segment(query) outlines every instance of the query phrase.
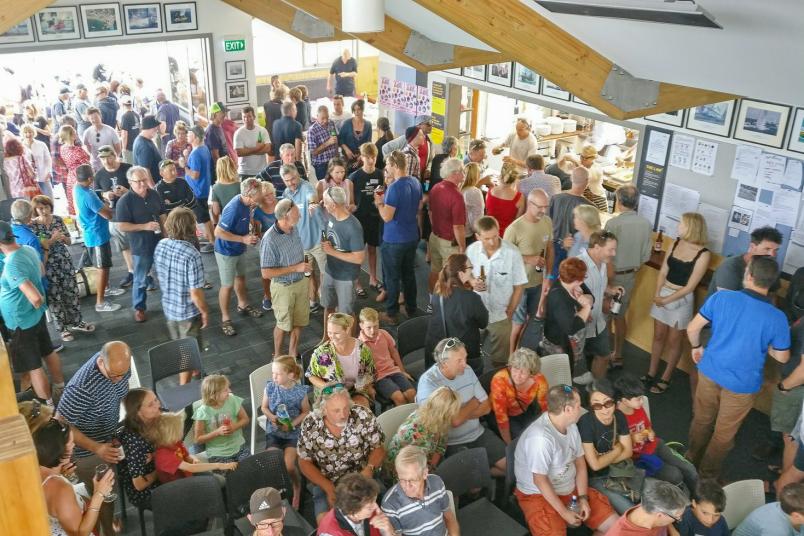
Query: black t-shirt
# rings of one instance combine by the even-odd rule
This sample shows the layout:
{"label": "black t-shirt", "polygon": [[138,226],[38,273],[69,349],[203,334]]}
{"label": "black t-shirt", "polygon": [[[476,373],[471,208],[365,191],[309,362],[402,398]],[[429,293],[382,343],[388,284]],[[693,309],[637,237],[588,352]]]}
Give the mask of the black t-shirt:
{"label": "black t-shirt", "polygon": [[282,107],[282,101],[276,101],[272,100],[265,103],[263,106],[265,114],[266,128],[271,137],[271,141],[274,146],[273,151],[276,156],[278,156],[279,147],[278,147],[273,139],[272,128],[274,122],[282,118],[281,105]]}
{"label": "black t-shirt", "polygon": [[375,165],[377,169],[383,170],[385,167],[384,157],[382,151],[383,146],[389,141],[386,137],[380,137],[375,143],[378,152]]}
{"label": "black t-shirt", "polygon": [[346,97],[350,97],[354,96],[355,90],[355,79],[350,77],[342,77],[338,75],[341,73],[357,73],[357,63],[355,59],[351,57],[345,64],[339,56],[333,63],[330,70],[330,74],[336,74],[335,79],[336,83],[335,88],[335,93]]}
{"label": "black t-shirt", "polygon": [[[94,188],[96,191],[105,192],[112,190],[115,183],[127,189],[131,189],[127,177],[127,173],[131,166],[130,164],[120,163],[119,167],[114,172],[110,172],[103,168],[96,172],[94,178]],[[112,201],[111,209],[114,209],[118,200],[116,196]]]}
{"label": "black t-shirt", "polygon": [[[149,188],[144,198],[132,191],[124,195],[117,204],[115,211],[116,221],[129,223],[142,224],[159,220],[160,215],[165,212],[162,200],[158,193]],[[162,236],[151,231],[131,231],[127,233],[133,255],[148,256],[153,256],[156,245]]]}
{"label": "black t-shirt", "polygon": [[302,140],[302,127],[299,122],[289,117],[285,116],[273,123],[272,128],[272,141],[275,154],[278,156],[281,145],[288,143],[294,146],[297,139]]}
{"label": "black t-shirt", "polygon": [[163,180],[156,184],[156,189],[162,199],[166,211],[169,211],[179,206],[185,206],[191,209],[196,203],[196,199],[192,190],[184,179],[177,177],[172,183],[168,183]]}
{"label": "black t-shirt", "polygon": [[791,328],[791,346],[790,357],[788,361],[782,368],[782,377],[786,378],[797,368],[800,363],[802,353],[804,353],[804,317],[801,317],[795,322]]}
{"label": "black t-shirt", "polygon": [[357,206],[355,216],[362,222],[366,219],[375,218],[379,218],[379,213],[374,201],[374,189],[385,181],[383,171],[377,169],[369,175],[361,168],[353,172],[349,177],[354,186],[355,202]]}
{"label": "black t-shirt", "polygon": [[[600,422],[595,415],[594,411],[590,411],[581,417],[577,425],[581,437],[582,443],[589,444],[591,443],[599,454],[604,454],[612,450],[613,444],[618,439],[613,437],[614,427],[614,422],[607,426]],[[617,436],[629,435],[628,423],[624,414],[618,410],[615,410],[615,418],[617,422]],[[591,477],[604,476],[608,475],[608,467],[602,469],[598,471],[593,471],[590,466],[589,471]]]}
{"label": "black t-shirt", "polygon": [[438,295],[433,294],[431,301],[433,312],[429,320],[425,342],[425,365],[428,369],[433,363],[433,352],[438,342],[448,336],[456,337],[466,345],[468,359],[475,359],[481,357],[481,348],[480,331],[488,326],[488,312],[479,295],[473,291],[457,287],[452,289],[451,296],[443,298],[444,310],[444,318],[446,325],[447,333],[445,334],[441,314],[441,301]]}
{"label": "black t-shirt", "polygon": [[126,147],[123,149],[130,151],[132,150],[135,138],[139,135],[141,123],[139,115],[133,111],[127,111],[121,116],[120,125],[121,129],[126,131],[128,135]]}
{"label": "black t-shirt", "polygon": [[442,179],[440,171],[441,166],[445,160],[450,156],[444,152],[433,157],[431,164],[429,184],[429,190],[432,190]]}
{"label": "black t-shirt", "polygon": [[[48,122],[46,118],[42,116],[37,116],[34,122],[35,126],[40,129],[48,129]],[[41,141],[50,147],[50,137],[37,131],[35,138],[39,141]]]}
{"label": "black t-shirt", "polygon": [[550,164],[545,170],[546,174],[555,176],[559,178],[561,183],[561,190],[569,190],[572,186],[571,178],[570,174],[566,173],[556,164]]}
{"label": "black t-shirt", "polygon": [[[578,332],[585,327],[585,322],[576,313],[582,307],[558,281],[550,289],[547,296],[546,309],[546,316],[544,324],[544,336],[551,342],[562,346],[571,355],[571,350],[568,337]],[[583,284],[584,293],[591,294],[587,287]]]}

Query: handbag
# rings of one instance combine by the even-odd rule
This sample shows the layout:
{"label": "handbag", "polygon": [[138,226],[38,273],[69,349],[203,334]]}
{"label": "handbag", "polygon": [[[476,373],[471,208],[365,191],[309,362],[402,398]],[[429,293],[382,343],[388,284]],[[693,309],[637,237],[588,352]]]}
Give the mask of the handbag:
{"label": "handbag", "polygon": [[[625,497],[635,504],[641,501],[641,489],[644,478],[644,471],[638,470],[631,458],[608,465],[608,475],[603,486],[610,491],[617,493]],[[617,441],[617,419],[615,414],[613,417],[613,441]]]}

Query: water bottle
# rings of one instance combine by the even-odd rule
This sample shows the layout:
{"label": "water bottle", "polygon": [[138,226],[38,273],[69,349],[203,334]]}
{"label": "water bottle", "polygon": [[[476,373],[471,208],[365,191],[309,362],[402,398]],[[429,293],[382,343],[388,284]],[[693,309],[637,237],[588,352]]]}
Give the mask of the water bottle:
{"label": "water bottle", "polygon": [[[158,227],[154,232],[155,235],[161,235],[161,227]],[[158,225],[160,222],[158,217],[154,215],[153,219]]]}
{"label": "water bottle", "polygon": [[[579,515],[580,516],[581,511],[577,496],[573,495],[571,498],[570,504],[568,506],[568,510]],[[578,525],[572,525],[575,526],[580,526]]]}
{"label": "water bottle", "polygon": [[276,413],[279,423],[287,426],[289,430],[293,430],[293,425],[286,406],[285,404],[279,404],[276,409]]}

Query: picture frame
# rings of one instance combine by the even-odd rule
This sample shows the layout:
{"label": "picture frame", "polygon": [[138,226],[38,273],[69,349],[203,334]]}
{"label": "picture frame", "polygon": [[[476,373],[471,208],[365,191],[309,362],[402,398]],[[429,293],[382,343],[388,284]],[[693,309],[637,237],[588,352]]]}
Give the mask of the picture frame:
{"label": "picture frame", "polygon": [[6,44],[19,43],[35,42],[34,24],[32,18],[28,16],[28,18],[14,26],[4,33],[0,35],[0,45]]}
{"label": "picture frame", "polygon": [[462,75],[462,72],[460,67],[455,68],[445,69],[444,68],[444,72],[447,73],[458,75]]}
{"label": "picture frame", "polygon": [[234,61],[229,61],[225,62],[226,72],[226,80],[239,80],[247,78],[246,71],[246,60],[236,60]]}
{"label": "picture frame", "polygon": [[478,65],[476,66],[464,67],[462,72],[465,77],[473,79],[485,81],[486,77],[487,65]]}
{"label": "picture frame", "polygon": [[542,77],[541,90],[541,94],[547,96],[566,101],[570,101],[571,96],[570,92],[565,90],[559,86]]}
{"label": "picture frame", "polygon": [[573,94],[572,95],[572,101],[579,104],[586,106],[590,106],[587,102],[578,97],[577,95]]}
{"label": "picture frame", "polygon": [[124,18],[125,22],[125,30],[127,35],[134,35],[154,33],[162,33],[161,3],[151,3],[149,4],[133,4],[123,5]]}
{"label": "picture frame", "polygon": [[695,107],[688,109],[686,116],[686,128],[692,130],[698,131],[725,137],[730,137],[736,101],[724,101],[718,103],[708,104]]}
{"label": "picture frame", "polygon": [[245,107],[245,105],[238,105],[236,106],[227,107],[227,115],[229,119],[239,124],[243,124],[243,110]]}
{"label": "picture frame", "polygon": [[248,94],[248,82],[244,80],[243,81],[227,82],[225,83],[226,91],[226,103],[235,103],[248,102],[249,99]]}
{"label": "picture frame", "polygon": [[116,2],[99,4],[81,4],[80,7],[84,38],[89,39],[124,35],[120,11],[120,5]]}
{"label": "picture frame", "polygon": [[649,115],[645,116],[645,119],[654,122],[679,127],[683,127],[686,110],[683,109],[679,110]]}
{"label": "picture frame", "polygon": [[81,37],[79,14],[77,6],[68,6],[64,7],[51,7],[38,11],[34,16],[36,29],[39,41],[44,42],[70,40],[80,39]]}
{"label": "picture frame", "polygon": [[532,93],[538,94],[540,90],[541,75],[519,63],[515,63],[514,69],[513,88]]}
{"label": "picture frame", "polygon": [[490,83],[506,87],[511,87],[512,83],[512,62],[505,62],[501,63],[497,63],[488,65],[487,72],[487,81]]}
{"label": "picture frame", "polygon": [[164,4],[164,12],[165,32],[193,31],[198,29],[196,2],[182,2],[180,3],[170,3]]}
{"label": "picture frame", "polygon": [[785,105],[750,99],[741,99],[733,138],[777,148],[782,148],[790,117],[792,107]]}
{"label": "picture frame", "polygon": [[787,145],[788,150],[800,153],[804,153],[804,108],[797,108],[793,117],[790,138]]}

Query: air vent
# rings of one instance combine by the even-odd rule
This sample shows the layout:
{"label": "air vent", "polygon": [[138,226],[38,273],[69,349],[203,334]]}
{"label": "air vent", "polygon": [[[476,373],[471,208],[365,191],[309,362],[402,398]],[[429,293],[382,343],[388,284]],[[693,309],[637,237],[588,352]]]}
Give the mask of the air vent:
{"label": "air vent", "polygon": [[638,21],[722,29],[711,15],[691,0],[593,0],[589,1],[579,0],[534,0],[536,4],[553,13],[597,17],[614,18]]}

